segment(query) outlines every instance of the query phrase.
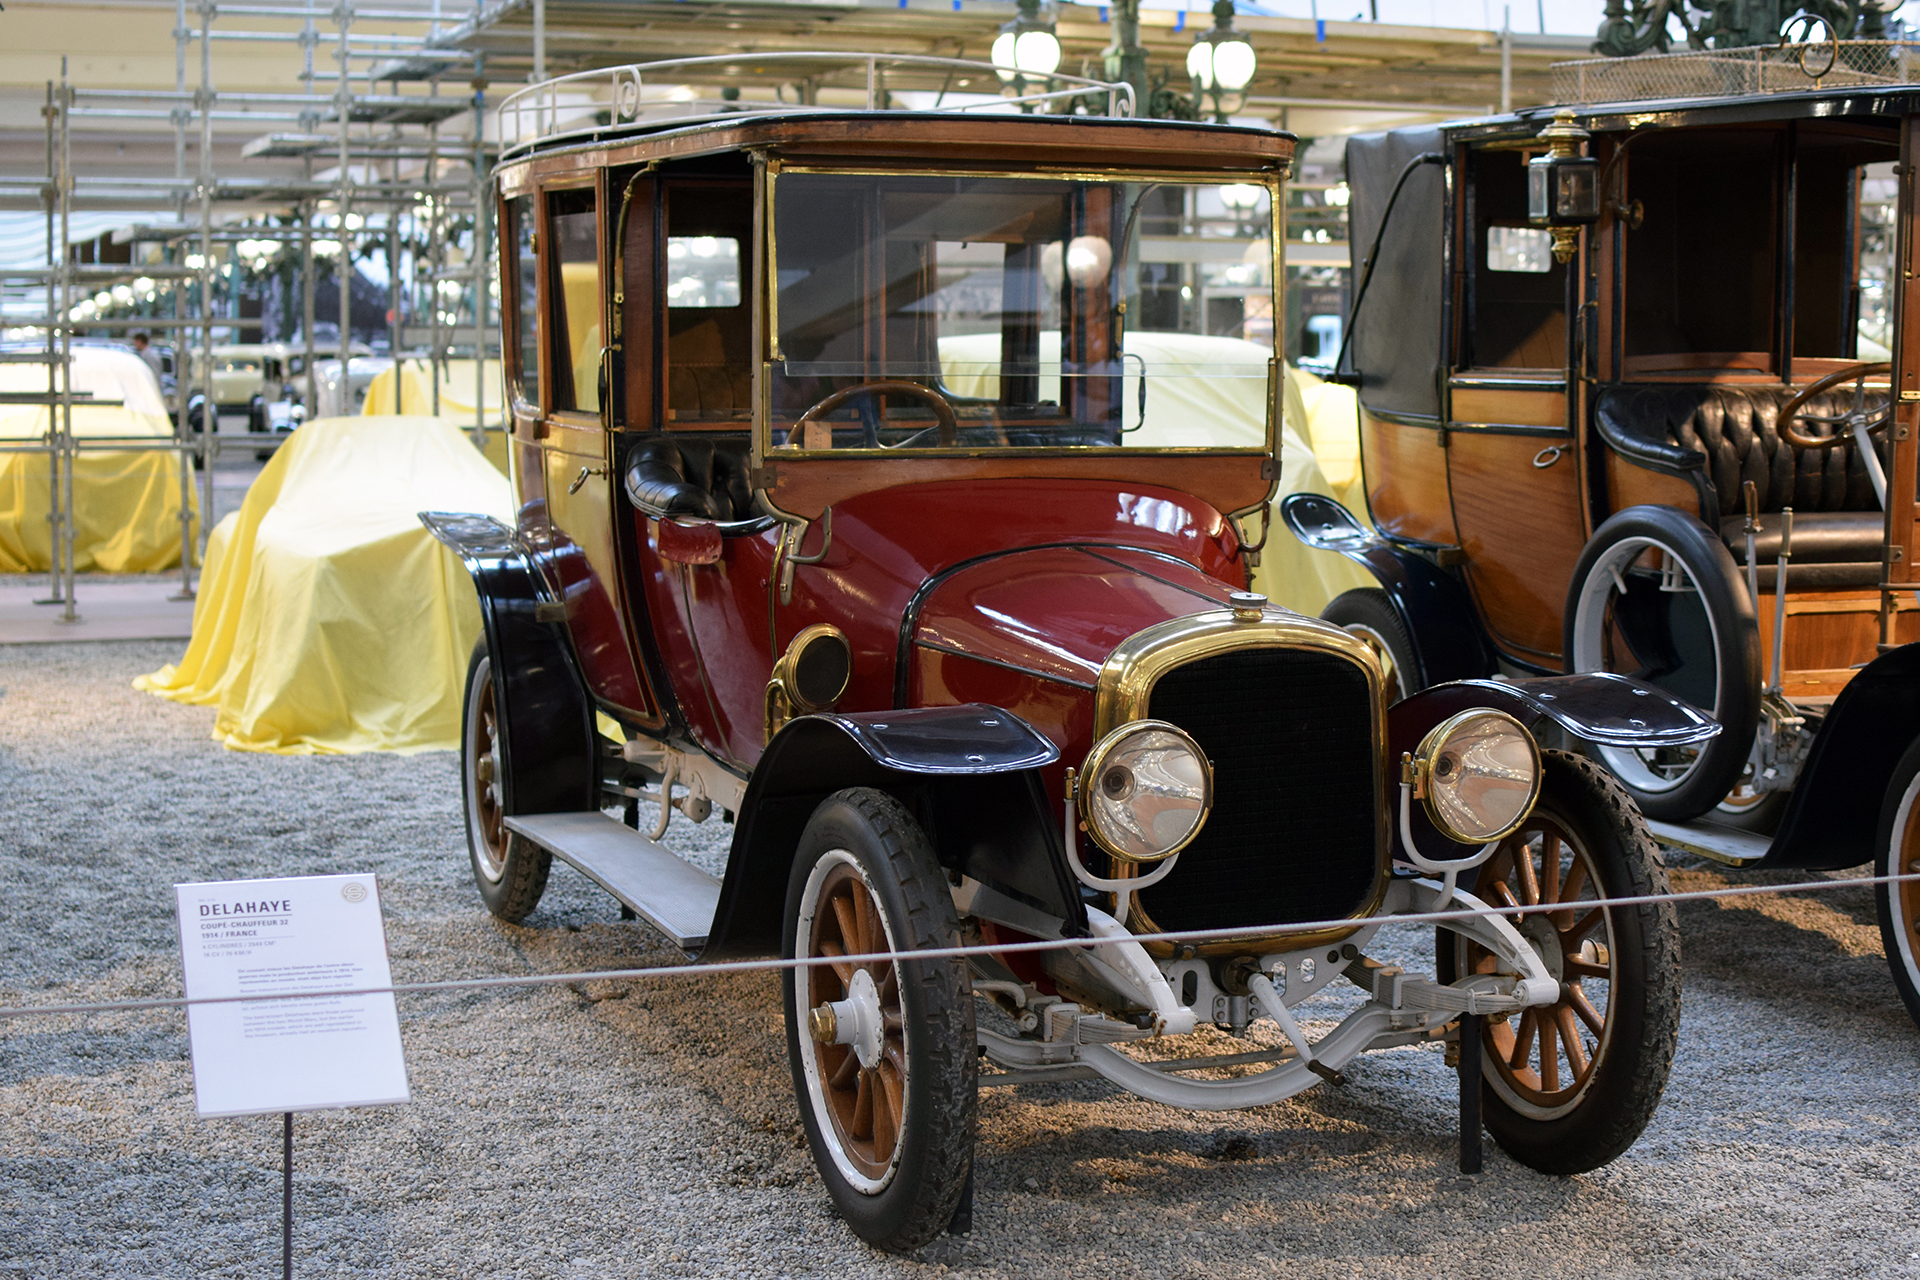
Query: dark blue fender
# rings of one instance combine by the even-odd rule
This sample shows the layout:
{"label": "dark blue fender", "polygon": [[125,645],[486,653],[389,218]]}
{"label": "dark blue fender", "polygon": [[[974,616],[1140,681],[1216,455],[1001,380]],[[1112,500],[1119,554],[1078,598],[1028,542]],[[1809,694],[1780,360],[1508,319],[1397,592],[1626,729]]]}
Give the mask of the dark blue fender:
{"label": "dark blue fender", "polygon": [[[1534,733],[1543,722],[1551,722],[1579,740],[1615,746],[1674,746],[1703,741],[1720,733],[1720,726],[1704,713],[1658,689],[1606,672],[1519,680],[1466,680],[1423,689],[1391,707],[1388,713],[1389,763],[1388,795],[1394,807],[1394,842],[1399,850],[1398,803],[1399,762],[1403,753],[1413,752],[1431,728],[1464,711],[1485,708],[1506,712]],[[1430,858],[1465,856],[1470,850],[1449,841],[1430,824],[1422,804],[1412,808],[1411,826],[1423,853]]]}
{"label": "dark blue fender", "polygon": [[546,599],[544,584],[512,529],[490,516],[426,511],[418,517],[434,537],[458,553],[471,574],[479,596],[484,638],[493,666],[503,762],[503,803],[508,815],[590,810],[597,806],[599,778],[593,710],[564,638],[564,604]]}
{"label": "dark blue fender", "polygon": [[1066,923],[1070,935],[1086,932],[1084,905],[1060,844],[1061,817],[1049,803],[1038,770],[1058,760],[1058,748],[1018,717],[993,706],[971,705],[853,714],[827,713],[796,718],[776,735],[757,764],[738,813],[733,846],[704,960],[775,954],[781,945],[783,912],[792,860],[806,824],[822,800],[845,787],[871,787],[892,794],[916,816],[943,867],[970,877]]}
{"label": "dark blue fender", "polygon": [[1920,644],[1910,644],[1889,651],[1862,669],[1836,697],[1805,760],[1768,853],[1751,867],[1764,868],[1839,869],[1873,860],[1877,826],[1895,765],[1920,734]]}
{"label": "dark blue fender", "polygon": [[1427,559],[1362,526],[1339,502],[1318,493],[1294,493],[1281,501],[1282,518],[1293,534],[1309,547],[1343,554],[1371,572],[1398,611],[1418,663],[1421,687],[1490,675],[1497,670],[1492,650],[1466,588]]}

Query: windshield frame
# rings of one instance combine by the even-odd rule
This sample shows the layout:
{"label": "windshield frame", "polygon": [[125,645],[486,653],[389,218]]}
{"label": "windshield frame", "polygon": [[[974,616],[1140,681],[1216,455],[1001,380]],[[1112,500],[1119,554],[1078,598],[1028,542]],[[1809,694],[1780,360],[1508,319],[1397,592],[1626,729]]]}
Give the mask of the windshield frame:
{"label": "windshield frame", "polygon": [[[754,269],[758,302],[752,451],[756,462],[793,459],[852,461],[874,459],[1121,457],[1174,456],[1238,458],[1275,457],[1280,446],[1285,304],[1285,170],[1254,165],[1244,168],[1150,168],[1035,165],[1018,168],[995,165],[821,163],[817,160],[783,164],[777,156],[769,156],[762,165],[756,200],[762,240]],[[774,444],[773,385],[786,358],[779,348],[777,185],[783,175],[841,177],[1104,183],[1146,186],[1161,184],[1202,187],[1255,186],[1268,193],[1268,209],[1264,227],[1269,253],[1269,292],[1274,320],[1266,363],[1264,444],[1258,448],[1243,446],[1062,445],[994,446],[977,445],[890,447],[843,446],[809,450],[802,444]],[[1132,227],[1130,251],[1136,253],[1143,233]]]}

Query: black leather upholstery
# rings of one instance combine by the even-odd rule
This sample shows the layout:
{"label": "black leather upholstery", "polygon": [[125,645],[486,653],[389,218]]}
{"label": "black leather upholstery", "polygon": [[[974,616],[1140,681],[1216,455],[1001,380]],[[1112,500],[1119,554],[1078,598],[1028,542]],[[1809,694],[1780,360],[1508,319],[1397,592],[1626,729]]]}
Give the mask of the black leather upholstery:
{"label": "black leather upholstery", "polygon": [[632,504],[651,515],[704,517],[728,523],[756,518],[746,474],[748,446],[744,438],[687,435],[678,437],[654,436],[639,441],[629,452],[624,486]]}
{"label": "black leather upholstery", "polygon": [[[1596,401],[1596,422],[1602,436],[1626,457],[1661,470],[1702,470],[1721,516],[1742,512],[1742,484],[1751,479],[1757,486],[1761,511],[1772,513],[1790,505],[1799,513],[1879,510],[1868,474],[1851,441],[1826,449],[1798,449],[1781,440],[1776,427],[1778,413],[1793,392],[1783,387],[1677,386],[1630,385],[1605,387]],[[1850,386],[1813,398],[1805,410],[1824,416],[1840,415],[1852,406]],[[1808,434],[1828,434],[1828,427],[1803,421],[1800,428]],[[1869,398],[1869,406],[1885,403],[1883,394]],[[1876,441],[1885,465],[1885,443]]]}
{"label": "black leather upholstery", "polygon": [[[1790,505],[1795,511],[1791,587],[1828,590],[1878,582],[1885,521],[1864,464],[1851,440],[1827,449],[1799,449],[1782,440],[1777,429],[1778,414],[1794,391],[1786,387],[1608,385],[1595,400],[1595,424],[1600,437],[1623,457],[1641,466],[1695,480],[1708,523],[1718,521],[1722,538],[1744,565],[1744,482],[1754,481],[1763,518],[1756,554],[1763,579],[1779,548],[1779,511]],[[1824,416],[1836,416],[1852,408],[1852,387],[1844,386],[1809,400],[1804,411]],[[1800,429],[1812,435],[1830,434],[1830,426],[1802,421]],[[1884,441],[1875,439],[1883,467],[1889,459]],[[1883,393],[1867,397],[1870,408],[1885,404]]]}

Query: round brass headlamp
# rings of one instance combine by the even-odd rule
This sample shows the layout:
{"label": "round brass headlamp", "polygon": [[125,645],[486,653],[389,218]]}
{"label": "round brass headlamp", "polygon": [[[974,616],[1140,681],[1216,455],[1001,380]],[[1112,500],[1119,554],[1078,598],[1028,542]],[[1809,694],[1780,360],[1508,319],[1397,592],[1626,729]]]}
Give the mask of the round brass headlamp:
{"label": "round brass headlamp", "polygon": [[1120,726],[1101,739],[1087,756],[1079,781],[1078,809],[1090,835],[1101,848],[1116,858],[1135,863],[1156,862],[1172,856],[1191,843],[1203,827],[1212,803],[1212,775],[1210,763],[1195,741],[1180,728],[1160,720],[1139,720]]}
{"label": "round brass headlamp", "polygon": [[1506,837],[1524,823],[1539,795],[1542,769],[1538,747],[1530,733],[1513,717],[1496,710],[1478,709],[1458,714],[1432,729],[1423,739],[1410,762],[1415,794],[1424,801],[1429,817],[1442,833],[1458,843],[1483,844]]}

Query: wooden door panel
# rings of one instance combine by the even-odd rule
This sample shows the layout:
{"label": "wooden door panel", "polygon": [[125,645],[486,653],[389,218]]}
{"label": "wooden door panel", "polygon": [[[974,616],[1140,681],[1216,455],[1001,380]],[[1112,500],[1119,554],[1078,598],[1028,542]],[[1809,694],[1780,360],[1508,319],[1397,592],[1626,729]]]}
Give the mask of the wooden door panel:
{"label": "wooden door panel", "polygon": [[[1495,642],[1523,661],[1554,666],[1560,661],[1562,619],[1572,571],[1586,541],[1580,507],[1579,469],[1566,436],[1460,430],[1450,433],[1449,464],[1460,543],[1467,557],[1467,580],[1483,620]],[[1550,456],[1550,465],[1535,467],[1535,460]],[[1558,456],[1544,453],[1558,446]]]}
{"label": "wooden door panel", "polygon": [[1456,541],[1452,514],[1446,458],[1438,425],[1407,425],[1378,418],[1361,411],[1361,451],[1370,517],[1381,531],[1393,537],[1450,545]]}

